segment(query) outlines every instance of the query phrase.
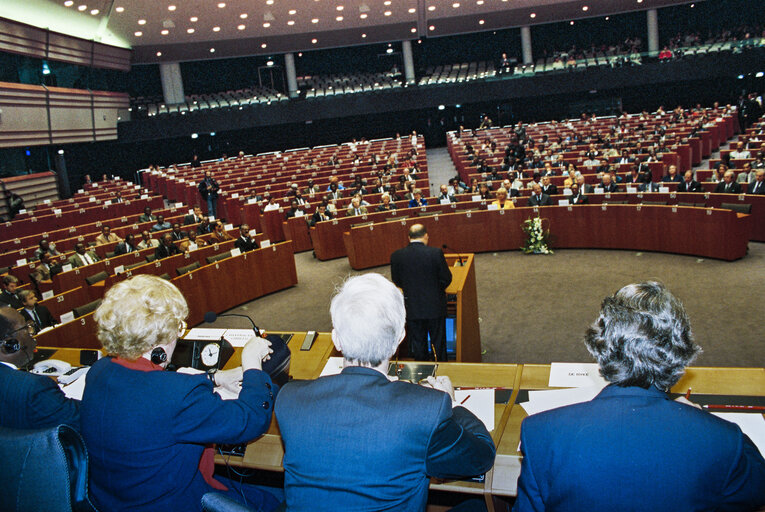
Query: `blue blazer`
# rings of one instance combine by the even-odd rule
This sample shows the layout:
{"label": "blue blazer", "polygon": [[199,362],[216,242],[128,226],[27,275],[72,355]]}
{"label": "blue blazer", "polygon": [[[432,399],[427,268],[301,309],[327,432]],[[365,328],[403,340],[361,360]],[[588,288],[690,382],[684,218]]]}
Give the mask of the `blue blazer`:
{"label": "blue blazer", "polygon": [[206,493],[214,490],[204,479],[198,467],[206,443],[247,443],[266,431],[270,424],[276,387],[265,372],[254,370],[246,371],[238,400],[223,400],[213,392],[213,385],[205,375],[188,375],[165,371],[142,371],[124,367],[107,357],[95,363],[87,375],[87,382],[81,406],[82,432],[90,459],[90,492],[98,510],[114,511],[188,511],[201,510],[201,498]]}
{"label": "blue blazer", "polygon": [[40,429],[65,424],[69,425],[78,430],[80,426],[80,420],[79,401],[66,398],[52,378],[14,369],[0,362],[0,426],[17,429]]}
{"label": "blue blazer", "polygon": [[472,413],[461,407],[452,408],[448,394],[405,382],[392,382],[376,370],[360,367],[347,367],[339,375],[323,377],[313,381],[293,381],[285,385],[277,399],[276,414],[285,450],[284,460],[286,501],[290,511],[373,511],[420,512],[425,509],[428,493],[429,477],[450,478],[482,474],[493,466],[495,451],[493,441],[481,422]]}
{"label": "blue blazer", "polygon": [[655,388],[621,387],[609,385],[592,401],[556,409],[527,417],[522,424],[521,435],[523,458],[514,511],[646,511],[751,510],[765,504],[765,461],[748,437],[735,425],[696,408],[673,401],[664,393]]}

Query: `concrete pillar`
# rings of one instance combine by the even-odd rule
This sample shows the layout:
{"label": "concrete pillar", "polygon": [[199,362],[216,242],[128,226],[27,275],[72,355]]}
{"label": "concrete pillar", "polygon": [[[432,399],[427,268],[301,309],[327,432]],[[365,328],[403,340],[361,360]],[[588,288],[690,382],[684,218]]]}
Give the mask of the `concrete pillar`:
{"label": "concrete pillar", "polygon": [[182,77],[179,63],[173,62],[171,63],[160,63],[160,73],[165,104],[169,105],[185,103],[185,98]]}
{"label": "concrete pillar", "polygon": [[653,56],[657,55],[659,51],[659,43],[658,20],[657,9],[651,9],[647,11],[647,24],[648,46],[649,53]]}
{"label": "concrete pillar", "polygon": [[530,26],[521,26],[521,33],[522,55],[524,65],[525,64],[532,64],[533,62],[532,50]]}
{"label": "concrete pillar", "polygon": [[404,65],[405,83],[410,84],[414,84],[415,82],[414,67],[412,53],[411,40],[406,40],[402,42],[402,50]]}
{"label": "concrete pillar", "polygon": [[294,53],[288,53],[284,55],[284,56],[287,79],[288,94],[290,98],[298,97],[298,89],[297,85],[295,64],[294,57]]}

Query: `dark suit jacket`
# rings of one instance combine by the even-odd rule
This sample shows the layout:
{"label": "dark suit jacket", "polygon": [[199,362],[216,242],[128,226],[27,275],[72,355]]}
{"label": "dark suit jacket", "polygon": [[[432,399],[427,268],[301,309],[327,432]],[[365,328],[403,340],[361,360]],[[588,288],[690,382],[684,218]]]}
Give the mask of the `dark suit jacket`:
{"label": "dark suit jacket", "polygon": [[602,183],[600,185],[603,189],[604,193],[617,192],[618,190],[618,185],[612,181],[608,186]]}
{"label": "dark suit jacket", "polygon": [[754,182],[750,183],[747,188],[747,194],[750,194],[765,195],[765,182],[762,182],[759,187],[757,191],[755,193],[754,189],[755,185],[759,182]]}
{"label": "dark suit jacket", "polygon": [[90,464],[90,492],[98,510],[165,511],[199,511],[202,494],[214,490],[203,478],[198,467],[205,445],[209,443],[242,443],[256,438],[266,431],[270,424],[277,387],[263,371],[249,370],[244,373],[241,391],[237,400],[223,400],[213,393],[213,385],[205,375],[188,375],[165,371],[146,371],[125,367],[107,357],[95,363],[89,371],[81,408],[82,426],[81,431],[87,447]]}
{"label": "dark suit jacket", "polygon": [[175,241],[179,241],[184,239],[188,237],[187,233],[185,231],[181,231],[178,233],[173,232],[175,231],[171,231],[170,234],[174,242]]}
{"label": "dark suit jacket", "polygon": [[674,182],[679,183],[685,180],[678,174],[676,174],[673,179],[670,175],[667,175],[663,176],[661,181],[664,182]]}
{"label": "dark suit jacket", "polygon": [[403,290],[405,300],[407,319],[433,319],[442,317],[446,315],[446,296],[444,291],[451,282],[452,276],[441,249],[433,247],[417,242],[412,242],[407,246],[394,252],[391,256],[391,276],[394,283]]}
{"label": "dark suit jacket", "polygon": [[248,236],[245,240],[240,236],[234,241],[234,246],[242,251],[240,252],[245,252],[253,250],[258,248],[258,244]]}
{"label": "dark suit jacket", "polygon": [[698,181],[692,180],[689,185],[684,179],[678,186],[677,191],[680,192],[702,192],[704,191],[702,186]]}
{"label": "dark suit jacket", "polygon": [[119,255],[126,254],[129,252],[134,252],[140,250],[136,247],[132,247],[131,246],[130,251],[128,251],[129,247],[127,243],[124,241],[117,244],[114,249],[115,255]]}
{"label": "dark suit jacket", "polygon": [[164,245],[163,243],[159,243],[161,244],[155,248],[155,258],[158,260],[181,253],[175,244],[171,244],[169,247]]}
{"label": "dark suit jacket", "polygon": [[715,193],[726,193],[739,194],[742,192],[740,184],[735,181],[731,182],[730,186],[730,190],[726,192],[726,182],[722,181],[718,183],[715,189]]}
{"label": "dark suit jacket", "polygon": [[19,308],[23,307],[23,304],[18,297],[17,294],[11,294],[3,290],[0,293],[0,306],[7,305],[15,309],[19,309]]}
{"label": "dark suit jacket", "polygon": [[341,374],[310,381],[293,381],[285,385],[277,399],[276,412],[284,448],[285,491],[288,509],[298,511],[329,511],[352,510],[411,512],[423,512],[427,501],[429,477],[448,478],[482,474],[493,465],[495,450],[491,437],[482,424],[473,414],[461,407],[452,408],[450,399],[445,393],[400,381],[392,382],[376,370],[360,367],[346,367]]}
{"label": "dark suit jacket", "polygon": [[592,185],[585,183],[581,189],[580,187],[581,192],[582,192],[585,194],[590,194],[594,192],[594,188]]}
{"label": "dark suit jacket", "polygon": [[575,196],[574,195],[570,196],[569,200],[571,204],[588,204],[589,201],[587,196],[585,195],[579,194]]}
{"label": "dark suit jacket", "polygon": [[201,222],[201,218],[197,219],[194,214],[184,215],[184,225],[188,225],[197,224]]}
{"label": "dark suit jacket", "polygon": [[23,317],[29,321],[35,322],[37,331],[38,331],[44,328],[54,326],[56,323],[54,318],[47,307],[43,305],[37,304],[35,307],[35,311],[39,319],[39,325],[35,320],[32,314],[25,309],[20,310]]}
{"label": "dark suit jacket", "polygon": [[547,206],[553,204],[551,198],[546,194],[542,193],[541,198],[538,199],[536,195],[532,194],[529,198],[528,202],[528,206]]}
{"label": "dark suit jacket", "polygon": [[547,189],[546,190],[544,186],[542,186],[542,190],[543,194],[545,194],[549,196],[552,195],[557,195],[558,193],[558,189],[556,185],[552,184],[547,187]]}
{"label": "dark suit jacket", "polygon": [[207,200],[209,194],[215,200],[218,196],[219,185],[214,178],[210,178],[210,190],[208,190],[208,184],[206,178],[201,180],[198,184],[198,189],[202,198]]}
{"label": "dark suit jacket", "polygon": [[80,420],[79,401],[67,399],[51,377],[32,374],[24,371],[13,369],[0,362],[0,426],[15,429],[38,429],[51,427],[61,424],[67,424],[79,430],[80,426]]}
{"label": "dark suit jacket", "polygon": [[655,389],[611,386],[607,387],[592,401],[556,409],[527,417],[522,424],[521,435],[523,458],[514,511],[642,510],[656,512],[686,510],[754,510],[765,503],[765,462],[755,446],[736,425],[693,407],[673,401],[665,393]]}
{"label": "dark suit jacket", "polygon": [[[310,225],[313,226],[317,223],[322,221],[322,220],[318,211],[316,211],[312,214],[311,218]],[[330,220],[332,217],[331,213],[327,210],[324,215],[325,219],[326,220]]]}

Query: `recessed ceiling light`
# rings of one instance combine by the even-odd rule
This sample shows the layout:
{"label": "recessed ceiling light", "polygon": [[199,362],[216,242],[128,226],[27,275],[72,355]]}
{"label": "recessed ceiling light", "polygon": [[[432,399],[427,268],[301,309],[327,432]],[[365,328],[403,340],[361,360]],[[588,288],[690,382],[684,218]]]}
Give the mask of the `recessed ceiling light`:
{"label": "recessed ceiling light", "polygon": [[212,30],[215,32],[219,32],[220,31],[220,27],[218,26],[214,26]]}
{"label": "recessed ceiling light", "polygon": [[261,46],[261,48],[265,49],[266,47],[267,49],[267,43],[262,43]]}
{"label": "recessed ceiling light", "polygon": [[319,19],[317,18],[313,18],[311,21],[311,23],[315,24],[319,22]]}
{"label": "recessed ceiling light", "polygon": [[161,35],[167,35],[169,34],[169,30],[165,29],[164,29],[160,31]]}
{"label": "recessed ceiling light", "polygon": [[174,5],[169,5],[168,8],[169,11],[174,11],[176,10],[176,6]]}
{"label": "recessed ceiling light", "polygon": [[78,8],[79,11],[85,11],[87,8],[87,6],[85,5],[79,5]]}
{"label": "recessed ceiling light", "polygon": [[92,9],[90,12],[91,15],[96,15],[100,13],[99,9]]}
{"label": "recessed ceiling light", "polygon": [[159,57],[163,56],[162,55],[162,53],[163,52],[160,51],[156,52],[156,56]]}
{"label": "recessed ceiling light", "polygon": [[223,2],[221,2],[217,4],[218,8],[225,8],[226,6],[227,5]]}
{"label": "recessed ceiling light", "polygon": [[611,17],[607,16],[605,18],[606,21],[610,20],[610,18]]}
{"label": "recessed ceiling light", "polygon": [[530,16],[531,19],[536,18],[536,13],[531,13]]}
{"label": "recessed ceiling light", "polygon": [[[116,7],[116,12],[120,13],[124,12],[124,7],[118,6],[120,7]],[[74,3],[70,0],[68,0],[67,4],[71,5]]]}
{"label": "recessed ceiling light", "polygon": [[315,44],[319,41],[315,38],[311,40],[312,45],[313,44]]}
{"label": "recessed ceiling light", "polygon": [[247,13],[243,13],[239,15],[240,19],[247,19],[248,15]]}
{"label": "recessed ceiling light", "polygon": [[485,22],[486,21],[482,19],[478,21],[479,25],[483,25]]}
{"label": "recessed ceiling light", "polygon": [[460,7],[460,3],[458,2],[454,2],[452,5],[453,8],[458,8]]}
{"label": "recessed ceiling light", "polygon": [[390,6],[391,4],[391,0],[385,0],[384,3],[385,6]]}
{"label": "recessed ceiling light", "polygon": [[195,31],[195,29],[193,28],[189,28],[188,30],[187,28],[187,33],[189,34],[193,34]]}
{"label": "recessed ceiling light", "polygon": [[393,13],[390,11],[385,11],[384,14],[385,16],[389,16]]}
{"label": "recessed ceiling light", "polygon": [[295,24],[295,21],[294,20],[290,20],[286,23],[291,26]]}
{"label": "recessed ceiling light", "polygon": [[246,26],[243,24],[241,24],[237,26],[237,29],[241,31],[241,30],[245,30]]}
{"label": "recessed ceiling light", "polygon": [[269,28],[271,26],[270,22],[264,22],[263,25],[264,28]]}
{"label": "recessed ceiling light", "polygon": [[209,49],[210,53],[215,53],[216,49],[215,51],[215,48],[211,48]]}
{"label": "recessed ceiling light", "polygon": [[288,14],[290,15],[294,15],[298,12],[294,9],[292,9],[288,11]]}
{"label": "recessed ceiling light", "polygon": [[144,25],[146,24],[146,20],[144,19],[140,19],[136,22],[140,25]]}
{"label": "recessed ceiling light", "polygon": [[194,16],[190,18],[190,22],[192,22],[193,23],[198,21],[198,17]]}
{"label": "recessed ceiling light", "polygon": [[429,25],[429,30],[432,31],[436,30],[435,29],[435,28],[432,24],[430,27]]}
{"label": "recessed ceiling light", "polygon": [[416,9],[415,8],[412,8],[408,9],[408,12],[411,13],[415,13],[416,11]]}
{"label": "recessed ceiling light", "polygon": [[586,5],[582,7],[582,11],[586,11],[585,12],[589,9],[588,6],[587,7]]}
{"label": "recessed ceiling light", "polygon": [[642,0],[637,0],[637,3],[642,3]]}
{"label": "recessed ceiling light", "polygon": [[338,22],[343,20],[345,18],[342,16],[337,16],[336,19]]}
{"label": "recessed ceiling light", "polygon": [[336,8],[337,11],[342,11],[344,8],[344,6],[342,5],[338,5]]}
{"label": "recessed ceiling light", "polygon": [[570,25],[574,25],[574,21],[572,21],[574,20],[570,21]]}
{"label": "recessed ceiling light", "polygon": [[137,31],[133,34],[137,37],[141,37],[143,35],[141,31]]}
{"label": "recessed ceiling light", "polygon": [[431,11],[435,11],[436,7],[435,5],[432,5],[428,7],[428,10]]}
{"label": "recessed ceiling light", "polygon": [[74,3],[74,1],[72,0],[68,0],[63,4],[67,7],[71,7]]}
{"label": "recessed ceiling light", "polygon": [[477,5],[482,5],[484,4],[484,0],[477,0]]}
{"label": "recessed ceiling light", "polygon": [[361,19],[366,19],[368,16],[368,14],[366,13],[361,13],[360,16]]}
{"label": "recessed ceiling light", "polygon": [[411,30],[412,33],[416,33],[417,31],[416,27],[412,27]]}
{"label": "recessed ceiling light", "polygon": [[273,5],[274,1],[275,0],[267,0],[266,3],[268,5]]}

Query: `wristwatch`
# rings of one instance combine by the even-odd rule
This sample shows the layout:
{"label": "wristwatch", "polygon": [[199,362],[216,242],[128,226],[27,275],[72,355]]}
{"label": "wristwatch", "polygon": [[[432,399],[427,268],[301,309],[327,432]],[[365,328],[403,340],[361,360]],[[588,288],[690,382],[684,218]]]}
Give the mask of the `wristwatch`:
{"label": "wristwatch", "polygon": [[212,382],[214,386],[218,386],[217,385],[215,378],[215,374],[218,370],[215,368],[211,368],[207,370],[206,374],[208,379]]}

